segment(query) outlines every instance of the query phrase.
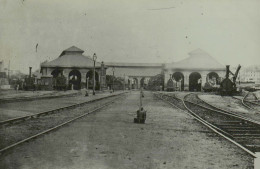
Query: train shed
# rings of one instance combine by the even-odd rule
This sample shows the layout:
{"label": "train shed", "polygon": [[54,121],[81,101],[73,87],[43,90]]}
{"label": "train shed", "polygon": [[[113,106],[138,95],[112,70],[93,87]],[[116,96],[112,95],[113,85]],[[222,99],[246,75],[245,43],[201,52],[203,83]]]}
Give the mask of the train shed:
{"label": "train shed", "polygon": [[[89,87],[93,86],[93,78],[94,63],[93,59],[89,56],[83,56],[84,51],[74,46],[62,51],[62,52],[58,58],[49,62],[45,62],[41,64],[41,74],[42,72],[41,81],[41,85],[46,86],[51,86],[55,85],[55,79],[62,76],[66,78],[66,84],[70,89],[73,85],[73,89],[79,89],[84,88],[88,78],[89,80]],[[105,85],[106,68],[103,63],[95,62],[95,72],[96,88],[99,89],[106,86]]]}
{"label": "train shed", "polygon": [[[225,66],[221,64],[206,52],[201,49],[197,49],[195,50],[190,52],[188,57],[187,58],[177,62],[166,64],[165,65],[164,70],[165,74],[165,78],[164,82],[167,90],[167,87],[170,88],[172,87],[166,84],[174,84],[173,88],[177,88],[177,90],[184,91],[201,91],[205,83],[210,81],[212,84],[216,84],[217,85],[219,77],[224,77],[225,73]],[[169,81],[173,81],[177,83],[169,83]]]}

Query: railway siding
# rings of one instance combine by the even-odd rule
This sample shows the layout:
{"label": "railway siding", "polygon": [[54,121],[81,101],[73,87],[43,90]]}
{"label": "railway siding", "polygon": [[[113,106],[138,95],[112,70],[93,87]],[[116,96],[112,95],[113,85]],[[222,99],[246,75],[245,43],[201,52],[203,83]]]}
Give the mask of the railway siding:
{"label": "railway siding", "polygon": [[204,101],[210,104],[219,108],[224,109],[243,116],[260,122],[260,112],[255,110],[252,110],[248,109],[238,102],[240,102],[240,101],[235,99],[231,97],[223,97],[215,95],[198,95],[199,98]]}
{"label": "railway siding", "polygon": [[[217,108],[203,101],[195,94],[190,93],[186,95],[183,99],[177,99],[182,100],[183,104],[188,111],[199,121],[218,134],[251,155],[255,157],[254,164],[257,169],[260,165],[259,155],[260,145],[259,139],[260,137],[260,126],[258,121],[252,120],[242,116],[236,114],[231,112],[229,112],[224,109]],[[161,93],[161,98],[163,98]]]}
{"label": "railway siding", "polygon": [[84,95],[79,95],[72,97],[64,97],[53,99],[46,99],[27,101],[26,99],[25,101],[8,103],[0,104],[0,121],[3,121],[11,119],[20,117],[39,113],[53,110],[62,107],[68,106],[79,103],[89,101],[93,99],[96,99],[104,97],[111,95],[111,94],[107,92],[105,93],[100,93],[94,96],[85,97]]}
{"label": "railway siding", "polygon": [[80,94],[80,92],[78,91],[42,91],[34,91],[36,92],[30,91],[23,92],[17,91],[19,92],[8,95],[1,95],[0,100],[0,104],[15,102],[24,101],[47,99],[51,99],[55,98],[64,97],[74,96]]}
{"label": "railway siding", "polygon": [[[133,92],[127,94],[126,98],[117,101],[106,109],[102,109],[98,113],[92,114],[76,121],[67,126],[19,147],[14,152],[10,152],[0,159],[0,165],[4,165],[11,161],[13,168],[17,168],[16,165],[25,166],[29,169],[36,168],[40,166],[47,168],[58,168],[62,165],[65,168],[104,168],[124,168],[128,169],[147,168],[219,168],[228,168],[232,169],[243,168],[253,168],[252,164],[253,158],[246,153],[230,143],[196,121],[190,116],[179,109],[175,108],[168,104],[161,101],[150,93],[146,92],[143,102],[145,111],[147,109],[147,117],[146,124],[137,124],[133,123],[133,118],[137,115],[139,92]],[[27,158],[19,158],[22,156]]]}
{"label": "railway siding", "polygon": [[115,99],[119,97],[123,97],[120,95],[123,93],[118,93],[108,96],[99,98],[95,100],[91,101],[86,104],[80,104],[79,106],[75,106],[73,109],[69,109],[65,108],[52,114],[46,114],[43,116],[39,116],[20,123],[16,123],[8,125],[1,126],[0,131],[0,137],[6,139],[3,139],[0,143],[0,149],[1,149],[17,142],[33,135],[40,133],[45,130],[47,130],[60,124],[83,114],[86,112],[90,111],[108,103]]}

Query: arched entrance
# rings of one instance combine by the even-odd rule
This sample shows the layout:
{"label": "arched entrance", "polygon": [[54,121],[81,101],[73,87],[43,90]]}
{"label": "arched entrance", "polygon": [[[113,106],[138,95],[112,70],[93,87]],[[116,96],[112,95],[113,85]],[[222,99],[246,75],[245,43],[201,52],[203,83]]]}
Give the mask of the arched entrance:
{"label": "arched entrance", "polygon": [[138,79],[137,78],[133,78],[132,89],[138,89]]}
{"label": "arched entrance", "polygon": [[[94,84],[93,79],[93,70],[89,70],[91,71],[88,71],[86,75],[86,80],[88,77],[88,87],[89,89],[93,89]],[[95,70],[95,90],[98,90],[100,88],[99,75]],[[87,83],[86,86],[87,88]],[[112,76],[111,78],[113,78]],[[112,82],[112,79],[111,80]]]}
{"label": "arched entrance", "polygon": [[144,77],[140,80],[140,84],[142,88],[143,86],[143,89],[146,89],[148,84],[148,80],[147,82],[148,79]]}
{"label": "arched entrance", "polygon": [[172,77],[176,82],[176,90],[184,91],[184,77],[183,73],[179,72],[175,72],[172,76]]}
{"label": "arched entrance", "polygon": [[200,73],[196,72],[194,72],[190,74],[189,79],[189,91],[201,91],[201,77]]}
{"label": "arched entrance", "polygon": [[51,74],[53,77],[53,78],[57,78],[57,77],[62,75],[62,70],[56,69],[54,70],[53,70]]}
{"label": "arched entrance", "polygon": [[56,70],[53,70],[51,74],[53,77],[52,86],[53,84],[53,89],[58,90],[66,90],[67,86],[66,85],[66,81],[67,81],[64,75],[63,76],[63,71],[59,69],[54,69]]}
{"label": "arched entrance", "polygon": [[73,89],[77,90],[81,89],[81,73],[77,70],[72,70],[69,74],[69,88],[72,89],[72,85],[73,85]]}
{"label": "arched entrance", "polygon": [[207,81],[210,85],[215,86],[213,85],[218,85],[219,83],[219,75],[215,72],[211,72],[207,74],[206,83]]}

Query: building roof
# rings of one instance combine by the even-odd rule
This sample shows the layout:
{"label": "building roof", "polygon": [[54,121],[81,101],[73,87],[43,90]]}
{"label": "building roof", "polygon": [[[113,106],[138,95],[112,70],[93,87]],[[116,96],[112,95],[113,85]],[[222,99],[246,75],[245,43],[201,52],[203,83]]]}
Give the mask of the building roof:
{"label": "building roof", "polygon": [[[71,47],[63,51],[60,56],[56,59],[49,62],[45,62],[41,64],[41,67],[69,67],[86,68],[90,68],[94,67],[94,62],[92,58],[88,56],[85,56],[83,55],[84,51],[74,46]],[[98,62],[96,62],[96,67],[100,67],[102,65]]]}
{"label": "building roof", "polygon": [[258,72],[260,71],[260,65],[251,65],[249,66],[248,66],[244,68],[243,67],[243,71],[247,71]]}
{"label": "building roof", "polygon": [[77,52],[82,52],[83,54],[84,51],[80,49],[75,46],[72,46],[67,49],[63,51]]}
{"label": "building roof", "polygon": [[163,63],[124,63],[120,62],[122,63],[118,62],[106,62],[105,65],[110,67],[114,67],[112,66],[117,67],[162,67]]}
{"label": "building roof", "polygon": [[200,70],[198,69],[205,70],[225,70],[225,66],[224,66],[217,61],[211,56],[206,52],[200,49],[195,49],[197,50],[192,51],[189,53],[189,57],[180,61],[169,64],[166,64],[165,67],[167,69],[184,69],[191,70],[195,69]]}

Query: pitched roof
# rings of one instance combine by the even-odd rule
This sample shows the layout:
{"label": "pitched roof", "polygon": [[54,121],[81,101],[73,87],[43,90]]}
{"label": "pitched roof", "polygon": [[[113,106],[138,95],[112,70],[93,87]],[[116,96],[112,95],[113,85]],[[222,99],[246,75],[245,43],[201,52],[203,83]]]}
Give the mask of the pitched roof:
{"label": "pitched roof", "polygon": [[[41,67],[79,67],[90,68],[94,67],[94,62],[91,57],[87,56],[84,56],[83,53],[84,51],[74,46],[71,47],[63,51],[60,56],[56,59],[49,62],[45,62],[41,64]],[[96,67],[100,67],[102,65],[98,62],[96,62]]]}
{"label": "pitched roof", "polygon": [[71,47],[63,51],[77,52],[82,52],[83,54],[84,51],[80,49],[75,46],[71,46]]}
{"label": "pitched roof", "polygon": [[189,57],[184,59],[180,61],[169,64],[166,64],[165,67],[167,69],[194,69],[213,70],[225,70],[225,66],[224,66],[217,61],[211,56],[206,52],[200,49],[195,49],[197,50],[192,51],[189,53]]}

